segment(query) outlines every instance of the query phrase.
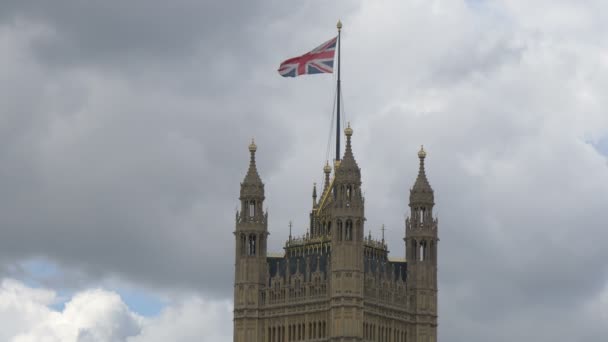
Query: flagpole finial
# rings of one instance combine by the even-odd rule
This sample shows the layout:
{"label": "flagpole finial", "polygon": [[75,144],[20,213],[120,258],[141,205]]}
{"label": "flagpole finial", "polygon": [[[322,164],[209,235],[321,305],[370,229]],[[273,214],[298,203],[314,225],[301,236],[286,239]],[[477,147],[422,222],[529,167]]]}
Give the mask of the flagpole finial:
{"label": "flagpole finial", "polygon": [[339,19],[336,26],[339,31],[342,29],[342,23]]}

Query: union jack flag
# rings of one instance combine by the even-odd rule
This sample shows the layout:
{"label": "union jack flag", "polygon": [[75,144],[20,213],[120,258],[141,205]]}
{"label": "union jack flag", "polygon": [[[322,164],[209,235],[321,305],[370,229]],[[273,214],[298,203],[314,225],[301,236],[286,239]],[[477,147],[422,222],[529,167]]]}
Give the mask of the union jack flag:
{"label": "union jack flag", "polygon": [[303,55],[289,59],[281,63],[278,71],[282,77],[294,77],[307,74],[329,73],[333,73],[334,58],[337,40],[336,36],[311,51]]}

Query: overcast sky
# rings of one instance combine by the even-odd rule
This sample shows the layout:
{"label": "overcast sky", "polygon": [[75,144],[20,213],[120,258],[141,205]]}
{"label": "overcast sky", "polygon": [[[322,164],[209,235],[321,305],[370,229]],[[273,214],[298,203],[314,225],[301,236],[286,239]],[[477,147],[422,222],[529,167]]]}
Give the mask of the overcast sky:
{"label": "overcast sky", "polygon": [[607,1],[511,0],[304,1],[52,1],[4,0],[0,2],[0,286],[0,341],[53,341],[229,341],[232,337],[233,229],[240,184],[248,166],[248,142],[256,137],[258,170],[266,186],[271,251],[280,253],[292,220],[295,234],[305,233],[313,182],[322,183],[335,85],[334,74],[285,79],[275,71],[282,60],[304,53],[334,36],[337,18],[343,21],[342,70],[345,115],[354,130],[353,151],[360,167],[366,199],[366,231],[378,237],[383,223],[392,257],[404,257],[404,223],[409,189],[417,176],[417,151],[422,143],[427,151],[427,175],[435,191],[440,232],[439,259],[439,341],[606,341],[608,330],[608,5]]}

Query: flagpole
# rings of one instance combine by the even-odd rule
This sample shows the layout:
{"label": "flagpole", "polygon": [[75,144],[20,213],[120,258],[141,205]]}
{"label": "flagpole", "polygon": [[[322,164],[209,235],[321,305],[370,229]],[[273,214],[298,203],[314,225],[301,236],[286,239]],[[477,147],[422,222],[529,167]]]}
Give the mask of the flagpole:
{"label": "flagpole", "polygon": [[341,96],[340,91],[340,85],[341,81],[340,76],[340,63],[341,53],[340,49],[341,37],[341,32],[342,24],[339,20],[336,26],[338,30],[338,44],[337,49],[338,47],[337,68],[337,100],[336,135],[336,159],[335,157],[336,162],[340,160],[340,134],[341,136],[340,127],[340,100]]}

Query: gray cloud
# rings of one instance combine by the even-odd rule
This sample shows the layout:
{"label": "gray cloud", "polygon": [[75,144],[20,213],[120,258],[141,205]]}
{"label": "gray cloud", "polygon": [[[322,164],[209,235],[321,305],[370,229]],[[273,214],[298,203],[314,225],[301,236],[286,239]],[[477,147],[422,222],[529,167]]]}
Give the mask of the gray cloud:
{"label": "gray cloud", "polygon": [[333,34],[333,21],[344,18],[344,84],[347,119],[353,123],[355,155],[362,169],[366,200],[367,227],[376,236],[385,223],[392,256],[403,256],[403,220],[407,210],[407,196],[417,171],[416,149],[423,143],[429,152],[427,173],[436,193],[441,232],[440,299],[440,338],[477,341],[516,339],[601,341],[606,332],[594,318],[606,307],[589,305],[605,295],[608,277],[605,225],[608,196],[608,167],[602,151],[608,133],[603,92],[608,80],[603,54],[607,44],[597,37],[604,24],[596,3],[568,8],[540,1],[534,8],[522,3],[408,2],[289,6],[280,2],[218,4],[191,2],[111,4],[78,4],[66,1],[43,5],[26,2],[5,2],[0,7],[0,92],[0,259],[3,267],[33,256],[44,256],[93,283],[114,275],[153,288],[188,289],[223,298],[231,297],[233,221],[239,186],[248,164],[247,141],[255,135],[258,146],[258,167],[266,186],[272,249],[280,252],[290,219],[296,223],[296,233],[304,233],[313,182],[321,183],[333,89],[331,76],[280,79],[275,70],[280,60],[306,51]]}

